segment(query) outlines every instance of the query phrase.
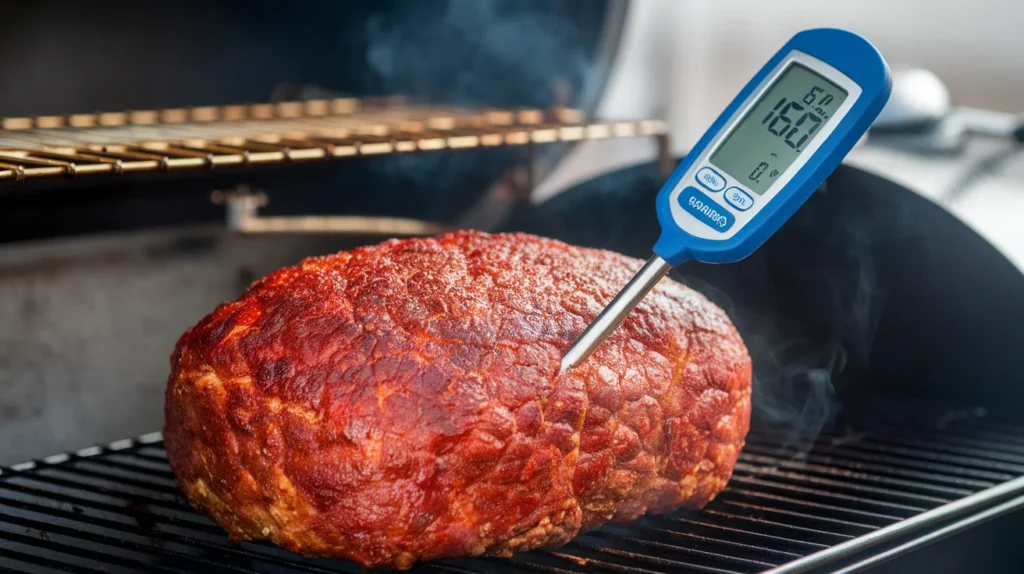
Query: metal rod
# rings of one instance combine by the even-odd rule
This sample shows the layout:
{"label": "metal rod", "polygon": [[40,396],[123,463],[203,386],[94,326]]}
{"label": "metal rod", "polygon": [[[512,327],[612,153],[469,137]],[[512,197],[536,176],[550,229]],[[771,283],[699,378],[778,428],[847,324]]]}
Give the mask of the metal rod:
{"label": "metal rod", "polygon": [[[843,459],[844,464],[859,464],[863,462],[875,463],[892,466],[894,470],[909,469],[933,474],[937,480],[945,476],[954,477],[966,477],[993,482],[1001,482],[1014,478],[1014,474],[994,472],[972,468],[965,468],[943,463],[914,459],[909,457],[889,456],[872,452],[856,451],[848,448],[836,447],[826,444],[818,443],[814,448],[815,452],[831,461],[827,464],[832,464],[831,459]],[[764,447],[771,444],[771,439],[755,437],[752,432],[747,438],[747,444],[755,444]]]}
{"label": "metal rod", "polygon": [[936,524],[944,520],[956,517],[975,509],[980,505],[1024,492],[1024,475],[1007,482],[933,509],[902,521],[809,555],[767,571],[763,574],[789,574],[806,572],[848,557],[898,536],[911,533]]}
{"label": "metal rod", "polygon": [[655,254],[647,262],[616,296],[611,302],[585,330],[564,355],[561,362],[560,374],[580,364],[622,323],[625,318],[662,277],[670,271],[671,265]]}
{"label": "metal rod", "polygon": [[285,216],[269,217],[256,216],[247,218],[232,226],[232,230],[244,234],[302,233],[357,234],[415,236],[427,236],[452,231],[448,226],[431,222],[403,218],[364,216]]}
{"label": "metal rod", "polygon": [[871,494],[883,497],[909,499],[935,504],[944,504],[951,499],[904,491],[893,488],[864,485],[836,479],[818,477],[805,473],[783,470],[773,467],[762,467],[754,466],[744,463],[737,463],[736,472],[753,474],[757,478],[772,478],[785,481],[794,481],[800,485],[810,485],[822,488],[841,489]]}
{"label": "metal rod", "polygon": [[[803,496],[848,501],[856,505],[865,506],[883,507],[895,510],[913,513],[924,512],[927,508],[904,504],[841,493],[828,489],[810,488],[805,486],[773,481],[763,480],[756,475],[748,476],[735,473],[731,481],[737,484],[743,484],[754,487],[770,489],[774,491],[782,491],[798,493]],[[973,491],[964,491],[956,494],[960,496],[970,495]],[[857,475],[858,479],[863,478]]]}
{"label": "metal rod", "polygon": [[692,532],[682,532],[665,528],[635,523],[628,526],[629,530],[642,534],[653,540],[657,536],[659,540],[672,539],[671,545],[682,547],[683,540],[695,542],[704,548],[713,547],[725,547],[748,553],[769,554],[791,560],[801,557],[803,555],[791,551],[765,547],[715,536],[696,534]]}
{"label": "metal rod", "polygon": [[[927,491],[937,494],[957,498],[969,495],[976,491],[994,486],[997,482],[954,477],[920,471],[892,468],[888,468],[883,465],[844,460],[838,457],[807,455],[802,457],[799,461],[780,459],[774,456],[765,456],[763,453],[769,450],[754,444],[746,444],[740,458],[743,462],[765,466],[776,466],[781,469],[810,472],[815,474],[849,478],[852,470],[859,483],[868,482],[909,488],[913,491]],[[973,487],[974,491],[964,487]]]}
{"label": "metal rod", "polygon": [[672,155],[670,137],[668,133],[660,133],[655,136],[657,147],[658,166],[660,174],[664,179],[668,179],[676,167],[676,163]]}
{"label": "metal rod", "polygon": [[[773,534],[731,526],[704,520],[698,520],[691,518],[677,517],[672,521],[688,526],[711,530],[724,536],[728,536],[732,539],[739,538],[754,539],[766,544],[782,544],[787,548],[823,549],[828,547],[827,544]],[[673,530],[668,528],[669,532]]]}
{"label": "metal rod", "polygon": [[837,544],[841,541],[854,540],[858,536],[823,529],[797,525],[779,521],[762,518],[754,514],[746,514],[717,510],[705,509],[702,514],[723,518],[729,521],[737,521],[747,524],[754,524],[761,528],[765,528],[771,531],[786,531],[796,533],[804,539],[810,537],[817,540],[826,541],[830,544]]}
{"label": "metal rod", "polygon": [[960,520],[928,534],[862,560],[835,572],[835,574],[850,574],[887,561],[911,550],[929,545],[967,528],[972,527],[1024,507],[1024,495],[1000,504],[982,512]]}
{"label": "metal rod", "polygon": [[[854,515],[881,523],[881,527],[900,520],[905,517],[833,504],[829,504],[805,500],[773,493],[743,488],[729,488],[720,498],[725,501],[737,498],[748,500],[753,499],[770,501],[777,504],[777,508],[803,508],[815,511],[823,511],[829,513],[833,516],[840,515]],[[763,486],[771,489],[774,485],[769,484],[746,483],[750,486]],[[872,506],[874,501],[866,501],[859,503],[864,507]],[[918,508],[919,512],[924,510]],[[855,499],[854,504],[858,503]]]}
{"label": "metal rod", "polygon": [[574,542],[580,546],[598,551],[611,553],[617,550],[630,552],[639,561],[649,558],[658,559],[666,559],[666,556],[654,554],[645,555],[640,552],[635,552],[612,546],[616,541],[623,541],[634,544],[645,550],[653,549],[706,558],[723,563],[731,562],[751,566],[772,567],[774,564],[734,555],[711,551],[703,548],[677,545],[648,539],[636,534],[614,534],[601,531],[595,531],[576,538]]}
{"label": "metal rod", "polygon": [[214,203],[224,203],[227,207],[227,228],[235,233],[248,234],[298,233],[369,234],[411,236],[426,236],[438,234],[453,230],[446,225],[426,221],[403,218],[367,216],[288,216],[266,217],[258,215],[259,208],[267,204],[267,197],[261,193],[250,193],[246,187],[236,191],[222,192],[215,192],[211,198]]}

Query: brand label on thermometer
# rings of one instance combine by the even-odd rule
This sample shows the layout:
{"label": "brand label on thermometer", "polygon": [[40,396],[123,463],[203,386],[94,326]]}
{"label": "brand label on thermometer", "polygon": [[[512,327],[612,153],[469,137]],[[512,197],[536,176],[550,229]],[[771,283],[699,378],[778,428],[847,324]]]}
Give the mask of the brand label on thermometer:
{"label": "brand label on thermometer", "polygon": [[679,196],[678,200],[681,207],[703,223],[714,229],[723,233],[732,227],[735,222],[734,216],[712,199],[694,187],[686,187]]}

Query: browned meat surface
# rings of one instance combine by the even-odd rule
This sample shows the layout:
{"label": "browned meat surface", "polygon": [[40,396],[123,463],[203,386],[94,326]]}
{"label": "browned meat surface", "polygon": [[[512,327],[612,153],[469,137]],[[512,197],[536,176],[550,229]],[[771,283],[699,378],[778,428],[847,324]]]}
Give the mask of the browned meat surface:
{"label": "browned meat surface", "polygon": [[580,248],[531,236],[459,232],[431,239],[398,240],[304,261],[259,280],[237,301],[222,305],[181,337],[173,355],[166,397],[165,442],[179,484],[194,506],[213,517],[236,540],[264,538],[303,554],[348,558],[370,566],[408,567],[415,561],[448,556],[500,554],[563,543],[608,521],[628,521],[644,513],[703,506],[727,484],[748,429],[752,372],[748,352],[725,313],[696,292],[664,279],[595,354],[573,371],[557,376],[561,355],[642,262],[609,252]]}

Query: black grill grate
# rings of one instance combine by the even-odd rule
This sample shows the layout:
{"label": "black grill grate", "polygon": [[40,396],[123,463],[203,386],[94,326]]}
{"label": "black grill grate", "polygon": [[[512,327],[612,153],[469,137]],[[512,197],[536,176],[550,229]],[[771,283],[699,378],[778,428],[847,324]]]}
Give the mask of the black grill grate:
{"label": "black grill grate", "polygon": [[[870,534],[983,491],[1024,475],[1024,427],[998,425],[979,419],[958,420],[939,428],[932,426],[872,425],[871,432],[845,431],[822,435],[809,452],[801,454],[783,449],[787,434],[769,429],[753,429],[729,487],[703,511],[644,518],[626,526],[611,526],[578,538],[565,547],[516,555],[511,559],[448,560],[416,567],[423,572],[538,572],[561,573],[588,571],[631,573],[672,572],[740,573],[765,571]],[[217,525],[193,511],[177,490],[158,433],[5,468],[0,473],[0,572],[164,573],[222,572],[315,573],[360,572],[360,568],[347,562],[304,558],[265,543],[231,544]]]}

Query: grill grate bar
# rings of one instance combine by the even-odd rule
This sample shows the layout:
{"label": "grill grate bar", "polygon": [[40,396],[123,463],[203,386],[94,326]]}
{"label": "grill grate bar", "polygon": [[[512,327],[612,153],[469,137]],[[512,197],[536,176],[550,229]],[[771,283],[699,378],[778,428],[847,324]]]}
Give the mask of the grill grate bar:
{"label": "grill grate bar", "polygon": [[774,507],[731,500],[723,500],[721,504],[732,509],[737,508],[752,511],[757,517],[775,517],[778,521],[787,520],[797,521],[814,526],[811,528],[833,533],[837,530],[858,531],[854,534],[869,532],[876,528],[872,525],[835,518],[819,516],[802,512],[787,510]]}
{"label": "grill grate bar", "polygon": [[719,510],[716,504],[716,508],[707,507],[702,514],[748,524],[753,524],[767,530],[772,529],[793,533],[799,536],[807,536],[822,540],[827,540],[833,543],[853,539],[853,535],[838,533],[822,529],[790,524],[762,518],[758,516],[746,514],[740,514]]}
{"label": "grill grate bar", "polygon": [[597,531],[576,539],[579,544],[599,549],[609,548],[597,542],[592,543],[588,542],[595,539],[605,542],[609,545],[625,542],[638,546],[676,553],[688,554],[694,557],[701,558],[748,567],[772,567],[778,563],[750,559],[708,551],[701,549],[691,548],[650,540],[632,535],[625,535],[617,532],[603,531]]}
{"label": "grill grate bar", "polygon": [[[139,502],[127,497],[121,498],[121,505],[95,501],[81,496],[70,496],[58,491],[39,489],[16,484],[0,482],[0,490],[6,490],[58,501],[72,505],[72,509],[77,508],[91,508],[102,511],[130,516],[136,516],[138,512],[133,513],[132,508]],[[161,520],[180,527],[187,527],[201,531],[206,530],[207,532],[222,533],[222,529],[206,519],[201,517],[193,512],[180,512],[181,517],[169,516],[156,512],[160,507],[151,503],[146,503],[147,520]]]}
{"label": "grill grate bar", "polygon": [[97,563],[107,562],[111,564],[129,568],[143,568],[150,572],[163,572],[169,574],[189,574],[189,571],[169,568],[165,566],[156,565],[140,560],[123,556],[119,554],[107,553],[77,546],[72,546],[48,539],[41,539],[1,529],[3,540],[17,542],[37,550],[49,550],[54,553],[68,556],[68,560],[72,565],[84,559]]}
{"label": "grill grate bar", "polygon": [[[5,574],[20,574],[15,570],[13,568],[9,568],[2,565],[0,565],[0,573]],[[0,548],[0,557],[4,556],[4,554]]]}
{"label": "grill grate bar", "polygon": [[124,485],[119,488],[108,485],[98,484],[94,481],[88,480],[76,481],[41,473],[37,473],[21,478],[25,481],[43,484],[49,483],[55,487],[61,487],[79,491],[83,490],[88,493],[103,494],[117,498],[128,499],[137,504],[143,504],[191,514],[191,508],[183,498],[179,495],[168,493],[163,493],[155,497],[137,493],[141,489],[136,489],[128,485]]}
{"label": "grill grate bar", "polygon": [[[814,447],[815,454],[826,454],[837,458],[855,461],[861,461],[891,465],[895,468],[908,468],[916,470],[951,476],[960,476],[997,482],[1001,482],[1014,478],[1014,474],[959,467],[954,464],[947,464],[916,460],[890,455],[856,451],[827,444],[819,444]],[[748,437],[748,442],[764,446],[775,446],[769,439],[762,439],[758,437]]]}
{"label": "grill grate bar", "polygon": [[113,480],[121,484],[128,485],[143,490],[148,490],[156,493],[178,495],[179,491],[174,485],[173,480],[137,474],[109,472],[109,469],[97,470],[97,466],[91,459],[81,461],[73,461],[68,464],[57,467],[44,468],[40,471],[50,474],[80,475],[84,478],[95,480]]}
{"label": "grill grate bar", "polygon": [[[883,501],[805,487],[798,485],[780,483],[763,480],[754,476],[740,475],[735,477],[735,482],[755,488],[794,493],[817,499],[835,500],[865,508],[876,508],[905,513],[916,513],[926,509],[922,507],[903,504],[887,501]],[[840,510],[849,509],[845,506],[830,505]],[[729,489],[734,491],[738,489]]]}
{"label": "grill grate bar", "polygon": [[958,445],[949,441],[938,442],[930,440],[897,436],[882,436],[868,435],[865,439],[865,444],[874,444],[910,448],[944,455],[965,456],[998,463],[1006,463],[1020,466],[1024,464],[1024,457],[1018,453],[1013,453],[977,446],[966,446]]}
{"label": "grill grate bar", "polygon": [[[542,564],[535,560],[531,561],[520,561],[513,558],[511,560],[514,564],[521,565],[524,570],[534,572],[543,572],[551,574],[578,574],[581,570],[568,570],[552,566],[546,564]],[[481,572],[488,572],[488,570],[481,570]]]}
{"label": "grill grate bar", "polygon": [[[725,533],[729,535],[760,540],[766,544],[776,544],[782,547],[797,548],[804,551],[828,548],[827,544],[809,541],[805,539],[787,537],[750,530],[704,520],[699,520],[684,518],[667,519],[662,517],[650,517],[649,520],[667,520],[691,526],[705,528]],[[701,513],[706,519],[711,517],[710,510]]]}
{"label": "grill grate bar", "polygon": [[168,468],[170,467],[165,450],[152,445],[148,445],[131,452],[131,456],[152,461],[158,462],[164,465]]}
{"label": "grill grate bar", "polygon": [[700,535],[690,532],[682,532],[665,528],[659,528],[648,525],[649,519],[642,519],[626,528],[619,526],[609,526],[604,529],[610,532],[617,532],[621,529],[628,531],[636,531],[650,539],[656,538],[673,540],[675,546],[682,546],[684,540],[691,540],[697,543],[699,548],[715,548],[720,547],[735,551],[739,554],[760,556],[767,560],[784,560],[799,557],[799,553],[764,546],[760,546],[724,539]]}
{"label": "grill grate bar", "polygon": [[[980,439],[972,434],[964,435],[954,429],[926,429],[907,426],[901,426],[891,423],[881,423],[875,426],[875,431],[868,433],[822,433],[819,437],[819,441],[824,440],[836,444],[848,442],[852,436],[862,443],[894,444],[922,450],[951,454],[959,454],[981,458],[991,458],[998,461],[1022,464],[1024,459],[1021,449],[1024,444],[1020,438],[1004,434],[1000,440]],[[935,440],[937,431],[942,434],[941,442]]]}
{"label": "grill grate bar", "polygon": [[461,574],[477,574],[478,571],[469,569],[452,564],[440,563],[434,563],[425,568],[426,571],[453,572]]}
{"label": "grill grate bar", "polygon": [[877,445],[866,441],[848,445],[851,450],[886,454],[912,458],[929,462],[938,462],[970,469],[975,469],[1005,473],[1014,476],[1024,473],[1024,465],[982,459],[970,456],[951,455],[924,451],[920,449],[886,445]]}
{"label": "grill grate bar", "polygon": [[825,512],[833,516],[839,516],[843,515],[854,516],[860,520],[870,521],[873,526],[885,525],[902,519],[900,517],[862,510],[842,507],[801,500],[789,497],[737,488],[731,489],[722,496],[723,500],[731,500],[735,498],[741,498],[751,500],[762,500],[777,503],[779,508],[789,508],[793,507]]}
{"label": "grill grate bar", "polygon": [[772,479],[810,485],[818,487],[842,489],[859,493],[871,494],[892,499],[921,503],[931,506],[948,502],[949,499],[886,488],[858,484],[852,482],[814,476],[806,473],[782,470],[774,466],[755,466],[744,463],[737,463],[735,472],[747,475],[752,475],[763,480]]}
{"label": "grill grate bar", "polygon": [[[808,454],[780,459],[775,457],[771,450],[749,443],[741,457],[743,461],[760,464],[775,464],[796,470],[806,471],[821,475],[846,477],[878,484],[898,484],[915,489],[953,496],[965,496],[977,489],[992,487],[996,482],[949,476],[921,471],[905,469],[831,456]],[[893,479],[900,481],[894,483]]]}
{"label": "grill grate bar", "polygon": [[[543,551],[543,553],[568,560],[582,566],[597,566],[600,571],[620,572],[630,574],[652,574],[660,571],[631,565],[639,561],[656,565],[662,568],[670,568],[669,572],[696,572],[710,574],[743,574],[742,571],[690,564],[606,548],[589,548],[576,542],[572,542],[557,551]],[[568,554],[563,550],[573,550],[575,554]]]}
{"label": "grill grate bar", "polygon": [[[535,556],[529,556],[528,559],[517,559],[515,556],[508,561],[521,569],[515,571],[520,572],[526,571],[531,572],[543,572],[551,574],[578,574],[583,571],[579,567],[569,570],[541,562],[539,558]],[[490,570],[483,569],[479,572],[490,572]]]}
{"label": "grill grate bar", "polygon": [[[20,552],[7,546],[23,546],[10,543],[0,540],[0,558],[6,558],[12,561],[44,567],[50,572],[54,571],[58,571],[88,574],[105,574],[111,571],[108,569],[100,570],[92,568],[88,568],[80,564],[74,565],[60,562],[43,557],[27,552]],[[29,549],[36,550],[32,545],[28,545]]]}
{"label": "grill grate bar", "polygon": [[954,466],[1009,473],[1013,476],[1024,474],[1024,465],[987,460],[971,456],[954,455],[932,452],[918,448],[874,444],[869,441],[870,435],[865,434],[860,436],[855,440],[851,440],[840,445],[845,449],[887,455],[896,455],[900,457],[910,457],[917,460],[942,463]]}
{"label": "grill grate bar", "polygon": [[124,485],[152,493],[157,496],[180,495],[173,478],[154,473],[150,473],[141,468],[125,471],[93,458],[82,459],[73,457],[63,463],[54,465],[48,464],[36,465],[34,474],[45,474],[49,476],[59,476],[72,481],[115,482],[119,485]]}
{"label": "grill grate bar", "polygon": [[879,425],[879,437],[890,433],[894,436],[908,436],[929,439],[935,438],[937,432],[941,432],[943,441],[952,444],[1014,454],[1021,454],[1021,450],[1024,445],[1024,437],[1008,436],[1004,439],[982,438],[976,434],[963,432],[953,427],[941,429],[902,428],[890,423]]}
{"label": "grill grate bar", "polygon": [[[193,536],[186,536],[155,528],[144,529],[145,535],[165,541],[202,548],[246,558],[286,566],[300,568],[304,571],[328,574],[336,571],[298,562],[294,559],[285,559],[275,556],[252,551],[241,545],[224,545],[224,532],[216,533],[216,542],[200,539]],[[52,517],[60,521],[78,525],[79,528],[99,528],[129,534],[138,534],[140,530],[137,525],[123,523],[91,515],[83,516],[36,504],[8,499],[0,499],[0,521],[5,520],[4,506]]]}
{"label": "grill grate bar", "polygon": [[125,472],[136,473],[149,477],[156,477],[160,478],[162,483],[167,484],[174,484],[174,475],[169,464],[164,464],[162,468],[157,467],[151,463],[147,463],[136,458],[130,458],[125,455],[117,454],[112,454],[101,459],[87,459],[82,462],[87,462],[91,465],[111,467]]}
{"label": "grill grate bar", "polygon": [[516,565],[511,559],[495,557],[484,557],[465,559],[445,559],[434,563],[442,566],[446,568],[457,568],[461,571],[476,574],[480,572],[485,572],[497,574],[519,574],[524,571],[521,567]]}

